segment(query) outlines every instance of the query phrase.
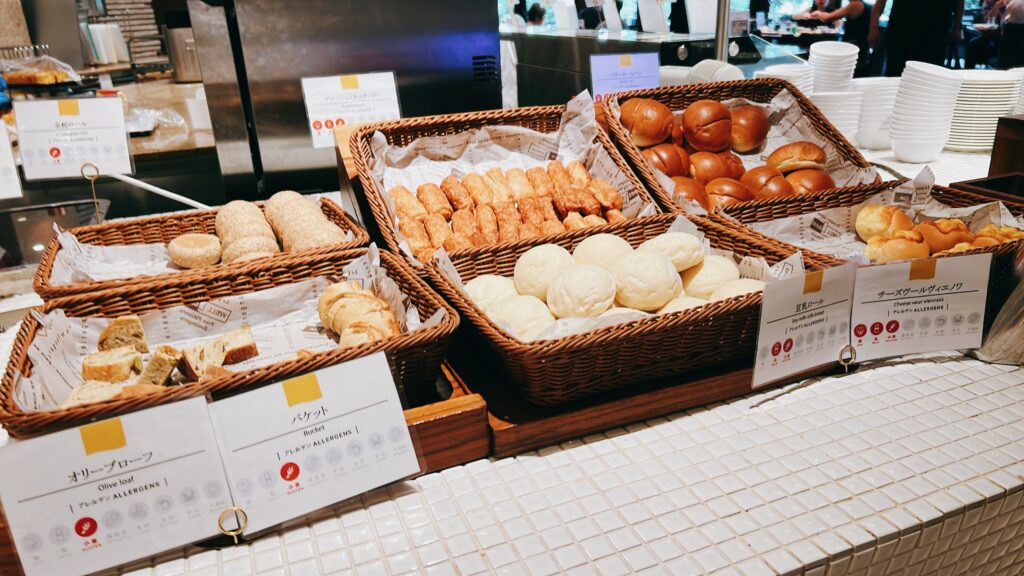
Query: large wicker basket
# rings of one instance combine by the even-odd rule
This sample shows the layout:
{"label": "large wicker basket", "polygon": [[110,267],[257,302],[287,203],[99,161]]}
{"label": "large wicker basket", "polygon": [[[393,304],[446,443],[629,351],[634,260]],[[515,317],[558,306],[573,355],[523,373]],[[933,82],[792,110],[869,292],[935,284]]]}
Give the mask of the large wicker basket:
{"label": "large wicker basket", "polygon": [[[218,209],[184,212],[149,218],[132,219],[70,229],[71,233],[82,243],[104,246],[150,243],[167,243],[183,233],[202,233],[215,234],[215,221]],[[238,273],[296,255],[285,252],[264,260],[238,263],[150,276],[53,285],[50,281],[54,263],[61,246],[56,237],[52,237],[44,252],[34,279],[34,289],[44,300],[83,293],[137,285],[141,282],[163,282],[169,280],[184,280],[197,281],[213,272],[225,270],[234,270]],[[369,236],[363,228],[348,216],[338,204],[326,198],[321,198],[321,209],[328,218],[344,230],[352,232],[353,239],[349,242],[303,251],[298,254],[312,256],[366,246],[369,242]]]}
{"label": "large wicker basket", "polygon": [[[559,339],[529,342],[520,341],[499,327],[458,288],[434,263],[428,268],[431,279],[445,297],[473,324],[465,329],[456,346],[487,345],[480,353],[491,356],[483,362],[496,366],[524,398],[538,405],[556,405],[657,378],[697,372],[708,367],[730,364],[741,365],[753,358],[762,297],[760,293],[724,300],[681,313],[659,315]],[[773,264],[796,252],[796,248],[755,235],[733,230],[699,217],[691,217],[714,246],[743,255],[761,256]],[[518,257],[532,247],[545,242],[534,239],[494,250],[481,249],[456,255],[451,260],[464,283],[485,273],[511,277]],[[617,223],[600,231],[616,234],[635,246],[666,231],[678,216],[661,215]],[[558,239],[556,243],[570,250],[595,231],[578,230]],[[807,269],[818,270],[832,264],[806,258]]]}
{"label": "large wicker basket", "polygon": [[630,138],[629,133],[616,114],[611,111],[612,102],[619,104],[631,98],[647,98],[656,100],[666,105],[673,111],[681,111],[695,101],[703,99],[722,100],[741,98],[760,103],[767,103],[785,89],[792,94],[803,113],[819,136],[832,144],[846,163],[864,169],[870,168],[870,164],[852,144],[828,121],[817,107],[798,89],[786,80],[771,78],[675,86],[623,92],[611,95],[600,103],[612,138],[636,173],[663,207],[671,212],[680,210],[673,193],[661,185],[653,168]]}
{"label": "large wicker basket", "polygon": [[[440,324],[374,343],[322,352],[252,370],[180,386],[170,386],[162,393],[95,403],[68,409],[39,412],[25,412],[14,401],[15,373],[31,374],[32,364],[26,353],[40,325],[31,314],[26,317],[15,340],[8,365],[0,385],[0,423],[15,437],[36,434],[207,393],[224,393],[284,379],[381,351],[385,352],[396,382],[410,404],[417,405],[421,400],[437,397],[434,388],[449,341],[459,322],[457,313],[397,256],[381,251],[381,264],[425,320],[442,308],[446,312]],[[226,268],[210,274],[201,283],[175,277],[168,281],[114,289],[50,300],[37,310],[45,312],[61,308],[70,317],[111,317],[130,313],[141,314],[150,311],[267,289],[319,276],[338,276],[349,262],[368,253],[364,248],[340,252],[306,255],[289,254],[264,263],[263,268],[240,271]]]}
{"label": "large wicker basket", "polygon": [[[721,223],[734,223],[752,224],[816,212],[832,208],[852,206],[862,203],[875,195],[903,184],[906,180],[895,180],[885,182],[838,189],[793,197],[771,199],[739,204],[725,208],[721,215],[715,214],[710,217]],[[953,255],[992,253],[993,257],[990,273],[986,317],[991,320],[1006,300],[1015,285],[1014,270],[1015,254],[1024,241],[1017,241],[973,250]],[[1013,215],[1019,217],[1024,215],[1024,202],[1015,202],[1004,196],[992,196],[939,186],[932,186],[931,195],[937,201],[952,207],[961,208],[999,201],[1003,203]],[[951,255],[943,254],[934,257],[946,257]]]}
{"label": "large wicker basket", "polygon": [[[369,139],[377,132],[381,132],[392,146],[405,146],[419,138],[430,136],[451,135],[487,126],[509,125],[520,126],[544,133],[557,131],[566,106],[543,106],[416,118],[364,125],[351,136],[350,147],[371,211],[388,249],[401,254],[394,217],[388,208],[381,190],[370,174],[374,161]],[[627,177],[634,193],[657,207],[656,203],[603,130],[598,130],[598,139],[615,163]],[[486,250],[496,250],[504,248],[508,243],[485,246]],[[555,235],[547,237],[550,242],[560,236]]]}

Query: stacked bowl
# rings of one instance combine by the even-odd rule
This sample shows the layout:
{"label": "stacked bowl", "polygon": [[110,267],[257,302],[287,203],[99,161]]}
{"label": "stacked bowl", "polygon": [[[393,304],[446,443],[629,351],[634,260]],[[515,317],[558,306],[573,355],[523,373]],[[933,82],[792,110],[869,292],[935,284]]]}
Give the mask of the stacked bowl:
{"label": "stacked bowl", "polygon": [[890,140],[896,159],[910,163],[921,163],[933,161],[939,156],[949,135],[955,106],[962,78],[959,73],[939,66],[910,60],[906,65],[897,91],[890,128]]}
{"label": "stacked bowl", "polygon": [[689,76],[689,84],[705,83],[738,80],[744,79],[743,73],[738,67],[723,61],[711,59],[707,59],[699,62],[691,69]]}
{"label": "stacked bowl", "polygon": [[999,117],[1012,113],[1020,95],[1021,77],[1013,71],[987,70],[965,70],[959,72],[963,79],[956,100],[949,136],[945,148],[952,150],[970,152],[979,152],[988,151],[992,149]]}
{"label": "stacked bowl", "polygon": [[877,77],[879,78],[862,78],[854,79],[851,84],[852,88],[861,92],[863,96],[861,112],[856,134],[856,142],[860,147],[873,150],[878,149],[887,149],[890,145],[890,139],[889,126],[901,78]]}
{"label": "stacked bowl", "polygon": [[762,78],[767,77],[784,79],[795,85],[803,94],[808,94],[813,91],[813,69],[809,64],[780,64],[768,66],[762,70],[756,71],[753,78]]}
{"label": "stacked bowl", "polygon": [[813,71],[813,84],[815,92],[843,92],[848,90],[858,58],[859,48],[853,44],[835,41],[823,41],[811,44],[809,61]]}
{"label": "stacked bowl", "polygon": [[1018,99],[1014,108],[1014,114],[1024,114],[1024,68],[1017,68],[1009,70],[1020,77],[1022,85],[1020,87],[1020,91]]}
{"label": "stacked bowl", "polygon": [[807,97],[818,107],[829,121],[849,140],[853,141],[858,129],[862,105],[863,93],[858,91],[824,92],[815,91]]}

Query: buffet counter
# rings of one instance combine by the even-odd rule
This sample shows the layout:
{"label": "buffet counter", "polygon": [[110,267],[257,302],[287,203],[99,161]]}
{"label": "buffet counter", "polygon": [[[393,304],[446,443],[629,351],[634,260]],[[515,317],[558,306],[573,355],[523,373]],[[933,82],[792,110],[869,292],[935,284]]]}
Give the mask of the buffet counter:
{"label": "buffet counter", "polygon": [[169,80],[130,84],[116,87],[125,95],[129,109],[142,108],[171,110],[185,119],[185,127],[161,126],[150,136],[130,138],[130,149],[134,157],[154,156],[168,156],[195,151],[214,151],[215,145],[213,130],[209,126],[196,129],[188,109],[187,100],[196,98],[196,93],[204,87],[201,83],[177,84]]}

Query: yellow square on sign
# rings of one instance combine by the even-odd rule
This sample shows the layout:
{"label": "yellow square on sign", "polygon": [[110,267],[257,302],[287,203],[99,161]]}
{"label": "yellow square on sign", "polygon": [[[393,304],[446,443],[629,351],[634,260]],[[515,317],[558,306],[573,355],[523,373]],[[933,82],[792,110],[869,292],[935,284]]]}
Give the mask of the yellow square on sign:
{"label": "yellow square on sign", "polygon": [[314,372],[283,381],[281,385],[284,392],[287,403],[289,407],[299,404],[314,401],[320,399],[322,395],[318,380]]}
{"label": "yellow square on sign", "polygon": [[621,54],[619,57],[620,67],[627,68],[632,66],[632,58],[630,54]]}
{"label": "yellow square on sign", "polygon": [[915,260],[911,261],[909,276],[909,280],[928,280],[935,277],[937,260],[933,259],[925,259],[923,260]]}
{"label": "yellow square on sign", "polygon": [[341,83],[342,89],[359,89],[359,81],[358,76],[354,75],[347,75],[345,76],[341,76]]}
{"label": "yellow square on sign", "polygon": [[79,428],[85,454],[89,455],[98,452],[120,449],[127,445],[126,438],[120,417],[108,420],[86,425]]}
{"label": "yellow square on sign", "polygon": [[79,100],[57,100],[58,110],[58,114],[61,116],[78,116],[80,112]]}
{"label": "yellow square on sign", "polygon": [[818,293],[822,287],[824,270],[820,271],[810,272],[805,274],[804,281],[803,294]]}

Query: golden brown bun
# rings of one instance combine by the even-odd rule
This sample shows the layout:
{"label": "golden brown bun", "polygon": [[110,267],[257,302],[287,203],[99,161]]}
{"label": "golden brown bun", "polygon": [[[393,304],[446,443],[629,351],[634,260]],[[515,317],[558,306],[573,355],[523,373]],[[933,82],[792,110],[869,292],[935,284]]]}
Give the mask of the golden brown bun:
{"label": "golden brown bun", "polygon": [[696,180],[688,177],[673,177],[672,180],[675,185],[673,193],[673,197],[683,196],[687,199],[696,201],[706,210],[710,209],[707,195],[705,191],[705,186]]}
{"label": "golden brown bun", "polygon": [[731,111],[731,147],[734,151],[742,153],[749,153],[759,149],[765,144],[769,128],[768,116],[761,108],[754,106],[741,106]]}
{"label": "golden brown bun", "polygon": [[1024,239],[1024,231],[1019,229],[1007,226],[997,226],[993,224],[989,224],[982,228],[977,235],[979,238],[983,237],[991,239],[1001,243],[1011,242],[1017,240]]}
{"label": "golden brown bun", "polygon": [[677,116],[673,116],[677,121],[673,123],[670,138],[671,143],[681,147],[684,145],[684,135],[681,123],[681,117]]}
{"label": "golden brown bun", "polygon": [[976,236],[971,244],[976,248],[992,247],[1003,243],[998,240],[989,236]]}
{"label": "golden brown bun", "polygon": [[827,158],[825,151],[819,146],[813,143],[804,141],[798,141],[780,147],[770,154],[767,160],[767,165],[775,167],[784,174],[801,169],[815,169],[826,170]]}
{"label": "golden brown bun", "polygon": [[731,172],[729,168],[722,157],[717,154],[709,152],[696,152],[690,156],[691,170],[691,177],[701,183],[705,184],[717,178],[723,178],[728,177]]}
{"label": "golden brown bun", "polygon": [[717,178],[707,183],[705,188],[708,198],[709,205],[711,210],[715,210],[738,203],[752,200],[753,197],[748,189],[741,183],[735,179],[727,178]]}
{"label": "golden brown bun", "polygon": [[947,250],[962,242],[970,242],[974,241],[974,236],[965,223],[957,219],[939,219],[934,221],[921,223],[915,226],[914,230],[921,234],[932,252],[939,252]]}
{"label": "golden brown bun", "polygon": [[727,177],[739,180],[745,174],[746,170],[741,159],[735,154],[729,151],[720,152],[719,154],[728,169]]}
{"label": "golden brown bun", "polygon": [[834,181],[828,173],[823,170],[813,169],[804,169],[792,172],[786,175],[786,179],[793,187],[796,194],[808,194],[836,187]]}
{"label": "golden brown bun", "polygon": [[719,152],[728,148],[731,142],[731,132],[732,128],[731,115],[728,108],[719,102],[712,100],[698,100],[687,107],[683,115],[683,128],[686,141],[697,150]]}
{"label": "golden brown bun", "polygon": [[629,132],[633,143],[639,147],[644,148],[664,142],[670,136],[673,123],[673,116],[668,107],[655,100],[638,98],[632,98],[623,103],[620,109],[621,114],[620,119],[623,125]]}
{"label": "golden brown bun", "polygon": [[780,197],[791,196],[795,194],[795,190],[788,180],[775,168],[768,166],[761,166],[748,171],[739,181],[750,191],[754,198],[759,200]]}
{"label": "golden brown bun", "polygon": [[655,169],[671,177],[680,176],[689,176],[690,172],[690,162],[689,155],[681,147],[671,143],[664,143],[646,149],[642,153]]}
{"label": "golden brown bun", "polygon": [[914,225],[911,219],[896,206],[868,205],[860,210],[856,217],[855,228],[859,237],[866,242],[876,236],[890,235],[897,230],[911,230]]}
{"label": "golden brown bun", "polygon": [[878,236],[872,237],[867,243],[865,254],[871,261],[879,263],[888,263],[903,260],[928,258],[930,254],[928,246],[920,233],[912,230],[896,230],[892,235]]}

